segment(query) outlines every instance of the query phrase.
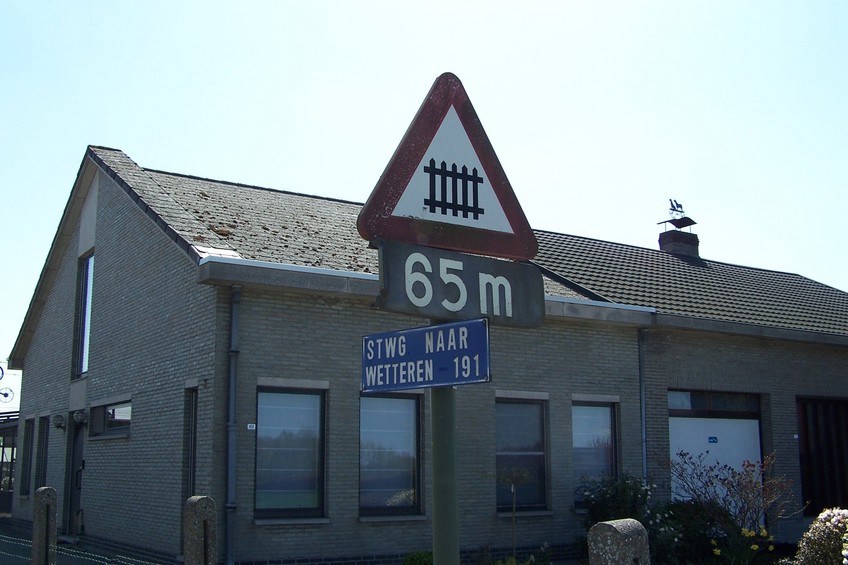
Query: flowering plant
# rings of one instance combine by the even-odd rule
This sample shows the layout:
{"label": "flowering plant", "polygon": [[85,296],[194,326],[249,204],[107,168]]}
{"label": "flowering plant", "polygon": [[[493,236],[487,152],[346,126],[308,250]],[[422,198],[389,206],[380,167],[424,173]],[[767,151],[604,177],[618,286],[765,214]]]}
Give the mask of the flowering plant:
{"label": "flowering plant", "polygon": [[755,563],[758,556],[775,551],[774,539],[763,526],[757,530],[750,530],[744,527],[738,532],[733,532],[723,537],[711,539],[712,550],[713,556],[722,562],[734,564],[748,564]]}
{"label": "flowering plant", "polygon": [[652,498],[652,492],[657,486],[645,480],[625,473],[617,477],[587,478],[582,479],[576,498],[575,510],[583,514],[583,520],[587,530],[599,522],[628,518],[638,520],[647,530],[652,561],[656,563],[673,563],[676,559],[676,550],[681,540],[681,535],[678,529],[671,510],[654,502]]}
{"label": "flowering plant", "polygon": [[712,552],[717,561],[731,563],[752,563],[766,558],[765,554],[774,550],[773,540],[762,526],[790,514],[795,505],[789,480],[774,473],[774,455],[766,456],[762,462],[744,461],[738,468],[716,462],[711,462],[708,451],[695,456],[681,450],[671,462],[671,474],[677,496],[697,506],[709,522],[708,535],[712,541]]}
{"label": "flowering plant", "polygon": [[848,510],[838,508],[824,509],[811,524],[799,542],[794,562],[799,564],[814,563],[818,565],[838,565],[846,562],[845,536],[848,532]]}
{"label": "flowering plant", "polygon": [[843,562],[842,560],[843,565],[848,565],[848,531],[842,536],[842,552]]}

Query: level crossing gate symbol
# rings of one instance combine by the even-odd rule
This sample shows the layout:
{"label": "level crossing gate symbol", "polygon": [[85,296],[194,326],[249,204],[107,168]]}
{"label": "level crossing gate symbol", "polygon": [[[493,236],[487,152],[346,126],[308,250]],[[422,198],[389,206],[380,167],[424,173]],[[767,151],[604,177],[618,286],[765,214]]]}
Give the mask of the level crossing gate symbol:
{"label": "level crossing gate symbol", "polygon": [[[457,164],[453,163],[449,170],[444,160],[438,168],[434,158],[430,158],[429,163],[423,169],[429,176],[429,197],[424,200],[424,205],[429,208],[430,214],[439,211],[443,214],[452,213],[453,217],[461,213],[463,218],[468,218],[470,213],[476,221],[484,213],[484,209],[479,206],[479,186],[484,180],[478,173],[475,166],[470,174],[466,165],[462,166],[461,170],[457,170]],[[450,189],[447,187],[450,180]]]}
{"label": "level crossing gate symbol", "polygon": [[459,79],[453,74],[445,73],[437,79],[358,217],[357,226],[360,235],[368,241],[391,240],[475,254],[519,260],[529,260],[535,256],[538,244],[478,117]]}

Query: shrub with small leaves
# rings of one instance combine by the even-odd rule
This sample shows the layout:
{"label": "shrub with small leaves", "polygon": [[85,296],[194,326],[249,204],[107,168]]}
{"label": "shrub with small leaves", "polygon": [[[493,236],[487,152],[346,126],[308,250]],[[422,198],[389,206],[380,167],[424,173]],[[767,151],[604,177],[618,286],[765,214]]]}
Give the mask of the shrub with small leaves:
{"label": "shrub with small leaves", "polygon": [[845,538],[848,531],[848,510],[836,508],[823,510],[812,523],[799,542],[794,562],[800,565],[811,563],[818,565],[840,565],[845,562]]}
{"label": "shrub with small leaves", "polygon": [[666,506],[652,503],[652,489],[656,486],[644,480],[625,473],[617,477],[607,477],[600,479],[586,479],[581,481],[579,495],[581,506],[585,509],[584,524],[587,530],[599,522],[628,518],[638,520],[647,529],[652,562],[671,564],[678,562],[676,556],[681,537],[672,513]]}
{"label": "shrub with small leaves", "polygon": [[726,534],[722,537],[711,539],[712,553],[719,561],[734,564],[742,564],[761,563],[760,559],[768,556],[775,550],[774,539],[765,528],[761,527],[757,530],[750,530],[743,528],[739,531]]}
{"label": "shrub with small leaves", "polygon": [[426,551],[416,551],[405,556],[402,563],[404,565],[433,565],[433,557],[432,552]]}
{"label": "shrub with small leaves", "polygon": [[743,461],[739,468],[713,461],[707,452],[695,455],[680,450],[671,462],[670,469],[677,496],[695,505],[702,514],[706,529],[703,533],[711,542],[714,561],[738,564],[771,560],[774,548],[773,540],[761,526],[789,514],[795,505],[789,480],[774,473],[775,458],[772,454],[764,458],[762,462]]}
{"label": "shrub with small leaves", "polygon": [[496,565],[532,565],[532,560],[528,559],[527,561],[518,561],[514,556],[510,556],[503,560],[496,561]]}
{"label": "shrub with small leaves", "polygon": [[842,550],[843,562],[842,560],[843,565],[848,565],[848,531],[843,535],[842,542]]}
{"label": "shrub with small leaves", "polygon": [[700,503],[693,501],[675,501],[668,505],[668,510],[673,516],[683,543],[675,544],[675,549],[681,563],[701,563],[705,556],[713,555],[714,546],[711,542],[716,535],[720,535],[721,530],[717,527],[713,517],[719,513],[718,509],[708,513],[704,511]]}

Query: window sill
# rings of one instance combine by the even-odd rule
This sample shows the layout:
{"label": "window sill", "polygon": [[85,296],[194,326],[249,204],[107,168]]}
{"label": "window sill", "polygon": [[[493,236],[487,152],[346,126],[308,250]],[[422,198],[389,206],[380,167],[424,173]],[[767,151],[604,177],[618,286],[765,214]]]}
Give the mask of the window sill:
{"label": "window sill", "polygon": [[[524,511],[516,510],[515,515],[516,518],[536,517],[546,517],[554,515],[553,511],[549,510],[538,510]],[[511,519],[513,516],[513,512],[497,512],[497,518]]]}
{"label": "window sill", "polygon": [[254,519],[254,525],[259,526],[295,525],[321,525],[330,523],[330,518],[271,518],[269,519]]}
{"label": "window sill", "polygon": [[362,523],[398,522],[404,522],[427,521],[427,515],[417,515],[398,515],[376,516],[360,516],[358,520]]}
{"label": "window sill", "polygon": [[100,441],[118,439],[129,439],[130,435],[130,432],[123,432],[119,433],[109,433],[90,436],[86,439],[93,441]]}

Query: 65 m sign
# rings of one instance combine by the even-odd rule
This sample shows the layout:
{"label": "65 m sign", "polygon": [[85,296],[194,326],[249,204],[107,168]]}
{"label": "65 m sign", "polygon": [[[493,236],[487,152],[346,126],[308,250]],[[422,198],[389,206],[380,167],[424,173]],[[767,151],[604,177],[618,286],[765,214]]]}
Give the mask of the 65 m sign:
{"label": "65 m sign", "polygon": [[447,251],[433,248],[387,241],[380,242],[380,273],[381,291],[377,299],[377,306],[385,310],[442,320],[458,320],[484,317],[494,324],[529,327],[538,326],[544,319],[544,292],[541,274],[533,265]]}

